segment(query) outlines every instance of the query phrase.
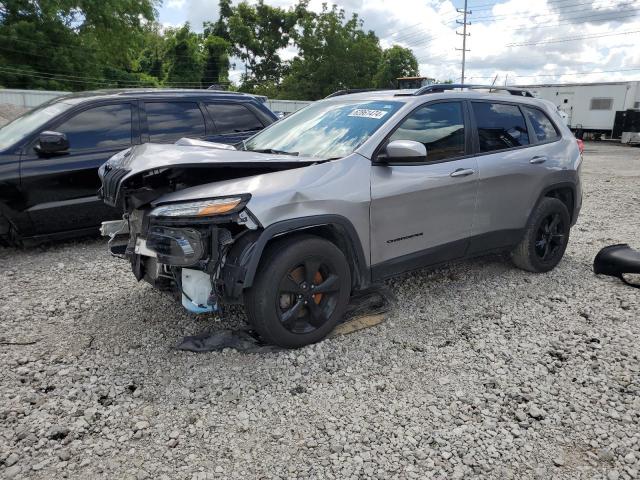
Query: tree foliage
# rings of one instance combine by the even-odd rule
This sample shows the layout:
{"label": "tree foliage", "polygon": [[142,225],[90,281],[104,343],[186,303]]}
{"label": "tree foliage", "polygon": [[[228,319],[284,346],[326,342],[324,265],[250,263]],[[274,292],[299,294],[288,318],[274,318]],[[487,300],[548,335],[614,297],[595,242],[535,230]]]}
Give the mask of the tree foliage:
{"label": "tree foliage", "polygon": [[295,28],[299,19],[299,13],[306,8],[306,3],[302,3],[300,8],[287,10],[267,5],[261,0],[254,5],[244,1],[233,7],[228,0],[221,0],[220,5],[220,19],[214,27],[212,32],[228,40],[232,48],[232,53],[240,59],[246,66],[246,70],[242,78],[242,89],[251,91],[255,85],[270,82],[278,83],[286,72],[287,66],[281,57],[279,51],[290,46],[295,38],[296,33]]}
{"label": "tree foliage", "polygon": [[400,77],[417,76],[419,72],[417,59],[411,50],[397,45],[395,45],[384,51],[382,56],[381,63],[375,76],[374,81],[377,87],[382,88],[396,87],[396,79]]}
{"label": "tree foliage", "polygon": [[299,52],[291,64],[290,74],[284,79],[282,85],[283,95],[293,98],[316,99],[321,98],[334,91],[345,88],[367,88],[372,86],[372,80],[378,68],[381,58],[381,50],[378,39],[372,31],[366,32],[362,30],[362,23],[356,14],[347,19],[345,12],[334,5],[331,9],[324,5],[322,11],[317,13],[306,11],[300,22],[300,33],[296,41]]}
{"label": "tree foliage", "polygon": [[0,85],[7,87],[66,90],[79,90],[103,87],[165,86],[172,87],[206,87],[215,84],[238,89],[229,82],[229,70],[237,65],[242,71],[239,89],[272,97],[308,100],[316,99],[343,88],[387,87],[393,85],[397,77],[418,74],[418,63],[411,50],[395,45],[384,51],[375,32],[364,30],[363,23],[356,14],[349,16],[336,6],[323,5],[321,12],[308,10],[309,0],[299,0],[295,6],[287,9],[268,5],[262,0],[256,3],[245,0],[235,4],[230,0],[219,0],[219,18],[203,23],[202,34],[196,31],[187,23],[177,28],[163,28],[156,21],[158,0],[0,0]]}
{"label": "tree foliage", "polygon": [[61,89],[65,88],[82,89],[100,84],[92,80],[104,78],[103,66],[107,66],[131,73],[134,56],[143,39],[142,24],[154,20],[156,0],[4,0],[0,4],[0,82],[4,85],[16,87]]}
{"label": "tree foliage", "polygon": [[189,88],[200,87],[200,82],[202,73],[203,59],[200,50],[200,44],[198,35],[191,31],[189,23],[185,23],[182,27],[175,29],[168,29],[165,34],[166,41],[165,59],[169,65],[167,73],[166,83],[172,86]]}

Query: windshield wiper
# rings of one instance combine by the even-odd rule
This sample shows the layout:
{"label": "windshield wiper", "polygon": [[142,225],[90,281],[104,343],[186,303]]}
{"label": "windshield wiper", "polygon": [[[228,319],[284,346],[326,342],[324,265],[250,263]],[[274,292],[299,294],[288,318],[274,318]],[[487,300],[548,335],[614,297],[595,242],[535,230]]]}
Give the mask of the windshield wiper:
{"label": "windshield wiper", "polygon": [[285,155],[298,156],[300,152],[291,152],[280,150],[268,148],[266,149],[259,149],[247,150],[250,151],[261,153],[281,154]]}

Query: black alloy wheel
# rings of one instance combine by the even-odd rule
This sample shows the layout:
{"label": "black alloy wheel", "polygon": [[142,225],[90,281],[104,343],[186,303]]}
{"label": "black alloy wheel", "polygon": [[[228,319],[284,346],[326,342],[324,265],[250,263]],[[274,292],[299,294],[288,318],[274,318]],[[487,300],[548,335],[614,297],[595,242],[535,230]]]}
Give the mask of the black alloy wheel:
{"label": "black alloy wheel", "polygon": [[326,239],[310,235],[299,234],[270,243],[262,256],[252,287],[245,291],[244,302],[249,322],[265,342],[288,348],[298,348],[321,340],[334,328],[345,312],[351,293],[351,272],[344,254],[338,247]]}
{"label": "black alloy wheel", "polygon": [[542,262],[548,262],[554,258],[563,247],[566,233],[566,229],[560,213],[556,212],[547,216],[540,225],[536,235],[535,248],[535,252]]}
{"label": "black alloy wheel", "polygon": [[305,259],[302,264],[291,269],[281,280],[277,300],[278,315],[283,326],[289,331],[296,334],[310,333],[328,321],[336,307],[340,287],[338,275],[332,268],[318,257],[311,256]]}
{"label": "black alloy wheel", "polygon": [[517,267],[528,271],[541,273],[551,271],[562,259],[568,243],[570,233],[571,219],[567,206],[559,199],[545,196],[534,208],[520,243],[515,247],[511,253],[512,260]]}

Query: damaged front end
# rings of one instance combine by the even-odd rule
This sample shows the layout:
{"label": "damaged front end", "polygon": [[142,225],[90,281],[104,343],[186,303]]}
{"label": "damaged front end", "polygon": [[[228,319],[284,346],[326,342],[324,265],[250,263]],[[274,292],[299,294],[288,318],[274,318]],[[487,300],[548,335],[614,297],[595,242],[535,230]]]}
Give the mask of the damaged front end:
{"label": "damaged front end", "polygon": [[[112,254],[127,259],[137,280],[145,280],[158,289],[174,293],[186,309],[194,313],[216,312],[221,303],[238,303],[242,301],[243,256],[253,245],[260,233],[262,227],[247,208],[251,195],[247,193],[211,198],[197,198],[187,201],[164,201],[163,195],[205,184],[305,166],[312,162],[281,159],[248,152],[234,152],[203,147],[187,147],[144,145],[121,153],[100,169],[103,185],[101,193],[104,202],[124,209],[123,220],[103,223],[101,233],[109,238],[109,248]],[[167,152],[175,152],[175,158],[167,159]],[[167,161],[161,166],[157,153]]]}
{"label": "damaged front end", "polygon": [[[144,280],[159,289],[172,292],[180,297],[182,305],[193,313],[215,312],[218,308],[220,299],[227,297],[222,277],[222,270],[230,249],[243,236],[256,232],[258,226],[244,209],[249,196],[196,202],[200,207],[183,203],[163,205],[153,208],[133,210],[117,227],[116,222],[109,222],[102,227],[106,234],[110,223],[116,232],[110,240],[110,252],[128,259],[137,280]],[[227,208],[224,213],[207,215],[206,211]],[[189,211],[196,208],[203,212],[200,216]],[[126,235],[126,244],[122,241]],[[228,297],[227,302],[234,301]]]}

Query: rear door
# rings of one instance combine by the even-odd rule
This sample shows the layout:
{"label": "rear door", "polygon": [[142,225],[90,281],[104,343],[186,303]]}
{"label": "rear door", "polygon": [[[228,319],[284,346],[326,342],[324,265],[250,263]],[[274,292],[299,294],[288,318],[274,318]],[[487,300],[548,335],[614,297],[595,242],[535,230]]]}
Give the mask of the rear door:
{"label": "rear door", "polygon": [[475,146],[478,152],[479,183],[478,200],[470,254],[515,245],[520,239],[532,207],[551,166],[555,163],[553,156],[559,153],[550,144],[561,138],[549,117],[540,110],[500,101],[471,101],[471,111],[476,133]]}
{"label": "rear door", "polygon": [[137,125],[137,108],[135,102],[121,102],[94,104],[72,112],[59,120],[49,124],[45,129],[66,133],[69,143],[69,150],[59,155],[45,156],[37,153],[34,148],[37,144],[38,135],[25,150],[21,159],[21,188],[24,193],[28,212],[34,226],[34,232],[22,232],[43,234],[82,229],[99,225],[102,221],[120,217],[121,213],[105,205],[97,196],[100,185],[97,169],[114,154],[140,141]]}
{"label": "rear door", "polygon": [[469,122],[465,104],[461,101],[430,102],[419,107],[406,117],[387,140],[413,140],[423,143],[427,150],[427,162],[415,163],[374,163],[371,172],[371,259],[374,277],[378,278],[463,256],[467,247],[472,228],[478,185],[478,170],[476,160],[471,154],[471,139],[467,126]]}
{"label": "rear door", "polygon": [[158,100],[147,100],[143,102],[145,114],[143,126],[143,142],[164,143],[173,143],[181,138],[204,139],[209,131],[213,131],[212,126],[207,126],[206,118],[201,109],[199,102],[187,100],[174,101]]}
{"label": "rear door", "polygon": [[251,108],[240,103],[217,101],[219,102],[207,102],[205,106],[215,125],[216,130],[215,134],[207,137],[209,141],[231,144],[238,143],[248,138],[265,127],[265,126]]}

